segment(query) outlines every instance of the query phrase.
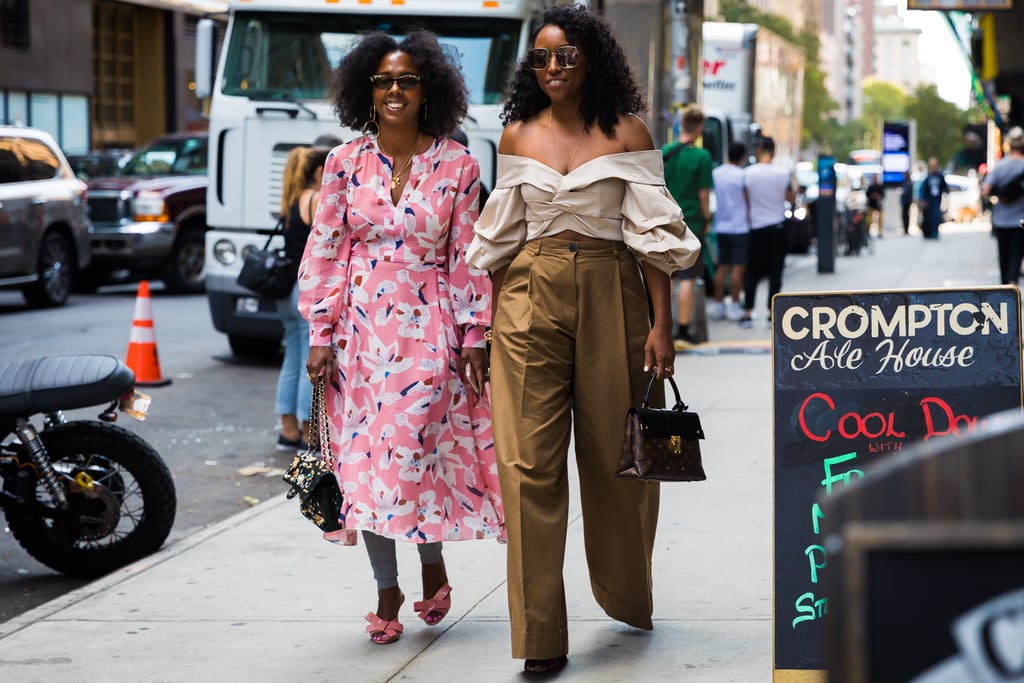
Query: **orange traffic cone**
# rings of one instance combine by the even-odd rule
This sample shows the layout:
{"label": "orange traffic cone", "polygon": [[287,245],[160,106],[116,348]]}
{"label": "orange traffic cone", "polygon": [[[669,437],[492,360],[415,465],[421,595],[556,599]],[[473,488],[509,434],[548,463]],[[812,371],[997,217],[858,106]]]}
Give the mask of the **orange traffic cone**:
{"label": "orange traffic cone", "polygon": [[171,379],[162,377],[158,360],[149,287],[147,280],[139,284],[126,362],[135,374],[135,384],[143,386],[162,386],[171,383]]}

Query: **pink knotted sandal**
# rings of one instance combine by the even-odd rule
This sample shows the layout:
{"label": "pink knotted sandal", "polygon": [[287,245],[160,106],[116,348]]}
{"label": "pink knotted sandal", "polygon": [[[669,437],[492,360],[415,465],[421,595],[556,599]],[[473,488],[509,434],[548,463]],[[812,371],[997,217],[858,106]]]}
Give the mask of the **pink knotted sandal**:
{"label": "pink knotted sandal", "polygon": [[396,642],[400,637],[404,629],[403,625],[397,620],[386,621],[371,611],[365,618],[370,624],[366,627],[366,632],[370,634],[370,638],[373,643],[380,645],[390,644]]}
{"label": "pink knotted sandal", "polygon": [[452,590],[451,586],[445,583],[435,594],[431,599],[415,602],[413,607],[423,621],[429,626],[434,626],[440,623],[450,610],[451,604],[450,594]]}

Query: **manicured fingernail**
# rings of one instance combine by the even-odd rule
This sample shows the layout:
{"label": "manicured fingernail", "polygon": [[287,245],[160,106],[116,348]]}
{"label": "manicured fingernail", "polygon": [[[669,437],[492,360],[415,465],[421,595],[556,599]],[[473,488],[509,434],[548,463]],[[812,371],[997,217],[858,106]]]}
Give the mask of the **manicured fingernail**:
{"label": "manicured fingernail", "polygon": [[643,370],[644,372],[648,372],[650,370],[649,366],[644,365]]}

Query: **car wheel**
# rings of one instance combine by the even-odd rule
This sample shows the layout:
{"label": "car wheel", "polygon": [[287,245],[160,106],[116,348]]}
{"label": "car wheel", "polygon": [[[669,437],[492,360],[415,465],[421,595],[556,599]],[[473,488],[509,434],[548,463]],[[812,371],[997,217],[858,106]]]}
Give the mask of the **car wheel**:
{"label": "car wheel", "polygon": [[23,295],[29,306],[38,308],[59,306],[65,303],[70,293],[74,275],[74,253],[68,239],[58,232],[50,232],[43,236],[37,261],[37,270],[38,280],[22,289]]}
{"label": "car wheel", "polygon": [[164,268],[162,279],[169,292],[180,294],[197,294],[205,291],[205,235],[202,230],[192,229],[186,231],[180,235]]}
{"label": "car wheel", "polygon": [[239,335],[228,335],[229,345],[234,355],[240,358],[253,359],[273,359],[280,353],[281,340],[272,338],[243,336]]}

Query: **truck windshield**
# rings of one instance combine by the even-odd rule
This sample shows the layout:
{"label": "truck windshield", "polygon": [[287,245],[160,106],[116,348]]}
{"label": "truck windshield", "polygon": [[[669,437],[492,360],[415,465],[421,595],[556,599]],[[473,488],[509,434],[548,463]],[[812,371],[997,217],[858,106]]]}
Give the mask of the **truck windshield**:
{"label": "truck windshield", "polygon": [[518,56],[515,52],[521,23],[515,20],[450,16],[413,16],[355,15],[293,12],[283,13],[237,12],[226,56],[222,92],[226,95],[265,99],[297,100],[326,99],[331,72],[345,55],[358,41],[364,31],[381,30],[398,38],[412,28],[425,27],[435,33],[441,42],[456,58],[463,71],[473,104],[496,104],[502,100],[505,82]]}

